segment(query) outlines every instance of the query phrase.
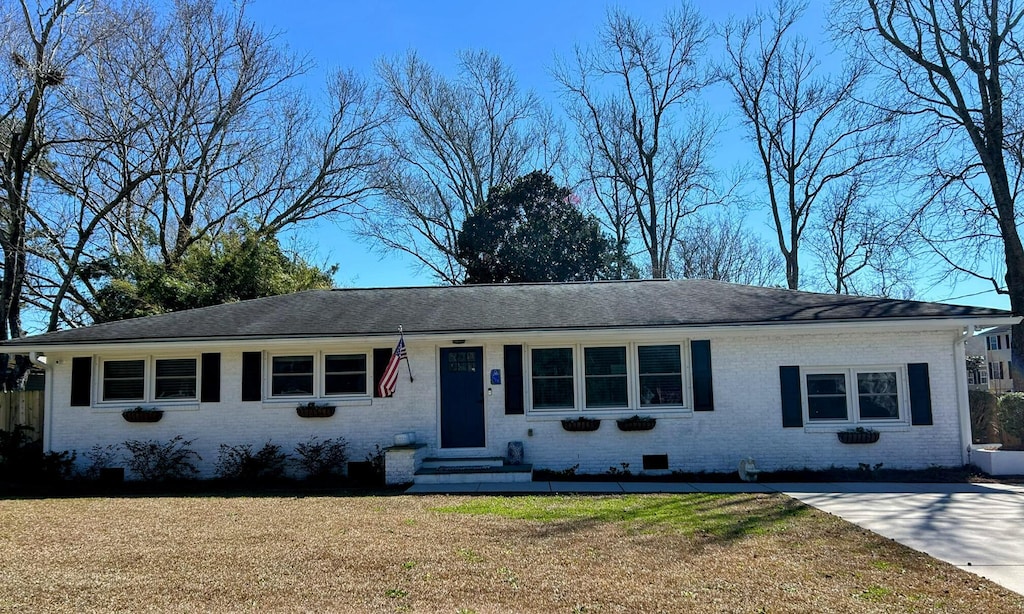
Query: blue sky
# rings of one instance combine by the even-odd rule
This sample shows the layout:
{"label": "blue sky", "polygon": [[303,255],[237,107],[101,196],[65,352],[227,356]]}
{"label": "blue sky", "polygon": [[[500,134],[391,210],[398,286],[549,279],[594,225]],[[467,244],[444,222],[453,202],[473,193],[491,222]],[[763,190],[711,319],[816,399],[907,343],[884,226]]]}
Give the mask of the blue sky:
{"label": "blue sky", "polygon": [[[596,0],[521,0],[504,2],[453,0],[382,0],[350,1],[304,0],[300,2],[254,0],[247,9],[248,16],[266,29],[279,33],[279,40],[299,55],[308,55],[315,67],[303,81],[307,87],[320,89],[328,73],[347,68],[371,77],[375,60],[382,56],[399,56],[412,49],[437,69],[448,72],[454,68],[456,51],[467,49],[486,49],[497,54],[517,72],[522,88],[531,89],[557,109],[559,96],[549,70],[556,56],[569,57],[575,46],[593,44],[610,5]],[[315,262],[341,265],[334,282],[341,286],[381,286],[426,285],[436,283],[427,272],[417,269],[411,258],[398,255],[382,255],[356,239],[346,226],[328,222],[302,233],[302,241],[316,246]],[[743,17],[766,3],[753,0],[699,1],[695,3],[708,19],[720,24],[731,16]],[[920,300],[945,300],[986,290],[982,284],[962,283],[955,287],[944,284],[918,286]],[[731,163],[745,160],[750,149],[735,126],[727,126],[719,141],[719,157]],[[633,14],[655,22],[668,8],[677,6],[677,0],[644,0],[621,4]],[[807,38],[819,39],[826,2],[812,2],[802,25]],[[1008,299],[991,292],[949,302],[1008,308]],[[709,93],[707,102],[712,111],[724,111],[731,101],[722,88]]]}

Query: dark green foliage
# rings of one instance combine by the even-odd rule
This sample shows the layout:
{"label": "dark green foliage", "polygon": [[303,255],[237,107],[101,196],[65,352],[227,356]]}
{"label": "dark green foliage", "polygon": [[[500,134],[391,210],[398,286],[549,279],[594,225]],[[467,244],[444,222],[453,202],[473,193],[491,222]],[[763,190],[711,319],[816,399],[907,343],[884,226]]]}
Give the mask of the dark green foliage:
{"label": "dark green foliage", "polygon": [[42,441],[33,441],[29,435],[33,428],[17,424],[12,431],[0,430],[0,482],[15,483],[33,485],[58,481],[70,477],[76,456],[75,452],[43,452]]}
{"label": "dark green foliage", "polygon": [[295,451],[297,456],[296,461],[299,466],[310,479],[321,480],[343,476],[347,459],[347,441],[343,438],[330,438],[322,440],[314,436],[306,442],[297,445]]}
{"label": "dark green foliage", "polygon": [[203,459],[190,447],[194,440],[187,440],[179,435],[166,442],[130,440],[122,444],[128,452],[127,467],[141,479],[147,481],[164,481],[194,478],[198,473],[195,461]]}
{"label": "dark green foliage", "polygon": [[969,395],[969,403],[971,420],[972,438],[972,443],[987,443],[992,434],[998,401],[998,397],[989,391],[981,390],[970,390]]}
{"label": "dark green foliage", "polygon": [[321,269],[308,263],[296,254],[288,254],[280,245],[277,239],[244,227],[224,234],[216,240],[202,239],[191,245],[180,260],[170,263],[128,257],[94,266],[89,275],[109,280],[96,294],[96,312],[94,316],[97,322],[112,321],[318,288],[330,288],[334,269]]}
{"label": "dark green foliage", "polygon": [[1018,392],[1004,394],[999,400],[997,415],[997,424],[1000,432],[1015,438],[1024,440],[1024,393]]}
{"label": "dark green foliage", "polygon": [[367,454],[366,460],[370,465],[373,474],[377,484],[384,484],[386,475],[386,457],[384,449],[376,443],[374,451]]}
{"label": "dark green foliage", "polygon": [[457,259],[466,269],[466,284],[596,280],[614,278],[614,245],[602,232],[596,218],[583,214],[573,203],[573,195],[569,189],[558,186],[547,173],[536,171],[516,180],[512,185],[492,188],[485,204],[467,217],[457,238]]}
{"label": "dark green foliage", "polygon": [[269,442],[257,451],[253,453],[253,446],[249,444],[231,446],[221,443],[215,470],[217,475],[222,478],[248,482],[277,480],[283,477],[290,456],[282,451],[280,446]]}

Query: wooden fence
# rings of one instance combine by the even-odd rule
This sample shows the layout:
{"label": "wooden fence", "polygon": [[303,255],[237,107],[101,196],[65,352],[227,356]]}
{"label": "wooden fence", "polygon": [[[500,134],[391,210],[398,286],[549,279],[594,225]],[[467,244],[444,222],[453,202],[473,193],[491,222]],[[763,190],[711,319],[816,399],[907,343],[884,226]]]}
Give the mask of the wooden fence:
{"label": "wooden fence", "polygon": [[39,390],[35,391],[25,391],[0,393],[0,430],[11,431],[17,424],[33,428],[28,434],[31,439],[37,440],[42,438],[44,398],[44,391]]}

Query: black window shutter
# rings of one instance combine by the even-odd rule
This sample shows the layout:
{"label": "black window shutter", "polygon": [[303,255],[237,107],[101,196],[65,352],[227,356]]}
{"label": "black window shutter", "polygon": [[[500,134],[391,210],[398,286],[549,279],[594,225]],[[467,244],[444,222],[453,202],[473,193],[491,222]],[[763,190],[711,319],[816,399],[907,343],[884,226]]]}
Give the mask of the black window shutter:
{"label": "black window shutter", "polygon": [[798,366],[780,366],[781,398],[782,415],[783,427],[803,427],[800,370]]}
{"label": "black window shutter", "polygon": [[262,400],[262,352],[244,352],[242,356],[242,401],[258,401]]}
{"label": "black window shutter", "polygon": [[220,375],[221,353],[203,353],[201,356],[201,393],[200,398],[201,402],[220,402],[221,387],[220,382]]}
{"label": "black window shutter", "polygon": [[690,341],[692,378],[694,395],[694,411],[714,411],[710,340],[704,340]]}
{"label": "black window shutter", "polygon": [[511,415],[524,414],[523,362],[523,345],[504,345],[505,415]]}
{"label": "black window shutter", "polygon": [[71,383],[70,406],[87,406],[91,405],[92,357],[72,357],[72,364]]}
{"label": "black window shutter", "polygon": [[910,363],[908,367],[909,388],[911,412],[911,421],[913,425],[933,425],[928,363]]}
{"label": "black window shutter", "polygon": [[379,390],[380,383],[393,352],[393,348],[373,348],[373,397],[381,397]]}

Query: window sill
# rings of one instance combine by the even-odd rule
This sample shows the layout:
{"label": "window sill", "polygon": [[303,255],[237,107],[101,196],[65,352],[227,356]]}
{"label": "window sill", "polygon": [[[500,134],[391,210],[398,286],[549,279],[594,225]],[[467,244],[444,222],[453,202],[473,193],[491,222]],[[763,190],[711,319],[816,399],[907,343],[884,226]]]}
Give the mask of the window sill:
{"label": "window sill", "polygon": [[197,411],[201,408],[197,401],[193,400],[187,403],[149,402],[135,402],[128,404],[107,405],[95,406],[91,408],[92,413],[121,413],[141,406],[147,409],[157,409],[165,412],[184,411]]}
{"label": "window sill", "polygon": [[330,405],[338,408],[351,407],[371,406],[373,401],[372,397],[367,396],[355,397],[297,397],[285,399],[277,398],[269,399],[265,399],[262,404],[263,409],[274,410],[285,409],[294,410],[297,405],[305,405],[311,402],[317,405]]}
{"label": "window sill", "polygon": [[688,409],[680,408],[654,410],[648,409],[581,410],[534,410],[526,412],[526,421],[533,422],[560,421],[564,419],[573,419],[581,417],[604,420],[615,420],[629,418],[637,415],[648,416],[659,419],[686,418],[692,418],[694,412]]}
{"label": "window sill", "polygon": [[804,431],[808,433],[834,433],[852,429],[861,428],[868,429],[880,432],[909,432],[911,429],[911,425],[903,422],[895,423],[885,423],[861,422],[857,423],[849,422],[835,422],[837,423],[804,425]]}

